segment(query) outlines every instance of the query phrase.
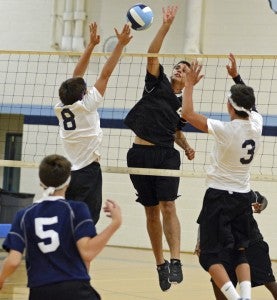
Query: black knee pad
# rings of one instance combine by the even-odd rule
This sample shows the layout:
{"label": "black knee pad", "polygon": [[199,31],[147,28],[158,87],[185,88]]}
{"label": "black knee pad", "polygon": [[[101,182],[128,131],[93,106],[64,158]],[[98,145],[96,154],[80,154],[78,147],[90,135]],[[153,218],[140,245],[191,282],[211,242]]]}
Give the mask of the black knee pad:
{"label": "black knee pad", "polygon": [[212,265],[220,263],[219,256],[218,258],[218,254],[214,253],[204,253],[204,254],[200,252],[199,260],[200,264],[204,270],[208,271],[211,265]]}
{"label": "black knee pad", "polygon": [[235,267],[236,267],[241,264],[246,263],[248,263],[248,259],[247,261],[245,250],[234,250],[233,253],[233,262]]}

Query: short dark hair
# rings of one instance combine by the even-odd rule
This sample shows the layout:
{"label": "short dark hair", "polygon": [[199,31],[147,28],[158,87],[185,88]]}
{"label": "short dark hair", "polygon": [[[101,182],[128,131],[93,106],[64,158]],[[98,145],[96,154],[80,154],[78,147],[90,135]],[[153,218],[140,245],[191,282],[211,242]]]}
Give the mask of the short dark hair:
{"label": "short dark hair", "polygon": [[69,160],[62,156],[60,155],[55,154],[47,156],[41,161],[39,168],[39,176],[41,183],[42,183],[47,187],[57,187],[61,185],[66,182],[66,181],[69,177],[71,172],[71,164]]}
{"label": "short dark hair", "polygon": [[[255,96],[253,88],[245,85],[243,84],[236,84],[232,86],[230,90],[232,99],[239,107],[243,107],[247,110],[251,111],[252,108],[255,107]],[[234,110],[238,116],[245,117],[249,116],[246,112]]]}
{"label": "short dark hair", "polygon": [[87,87],[85,80],[81,77],[75,77],[67,80],[62,83],[59,89],[59,97],[63,104],[66,105],[70,105],[83,98],[84,94],[86,93]]}
{"label": "short dark hair", "polygon": [[188,61],[182,60],[180,61],[176,64],[173,66],[175,67],[180,64],[184,64],[188,66],[189,68],[191,65]]}

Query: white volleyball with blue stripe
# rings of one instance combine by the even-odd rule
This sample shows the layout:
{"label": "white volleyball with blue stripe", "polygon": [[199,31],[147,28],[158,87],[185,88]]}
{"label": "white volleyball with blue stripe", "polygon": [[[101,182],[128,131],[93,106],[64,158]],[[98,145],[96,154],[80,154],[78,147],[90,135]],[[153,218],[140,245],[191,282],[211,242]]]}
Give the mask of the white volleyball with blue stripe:
{"label": "white volleyball with blue stripe", "polygon": [[144,30],[150,27],[153,22],[153,13],[150,7],[143,4],[136,4],[129,9],[127,13],[127,22],[130,22],[131,28],[138,31]]}

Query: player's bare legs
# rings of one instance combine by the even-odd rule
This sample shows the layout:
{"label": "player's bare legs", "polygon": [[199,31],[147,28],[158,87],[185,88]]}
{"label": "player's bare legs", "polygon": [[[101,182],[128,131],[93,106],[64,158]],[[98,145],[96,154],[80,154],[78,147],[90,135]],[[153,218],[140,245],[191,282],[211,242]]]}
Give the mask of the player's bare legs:
{"label": "player's bare legs", "polygon": [[[160,201],[160,204],[156,206],[146,207],[145,208],[147,223],[147,228],[151,243],[153,252],[156,260],[157,269],[159,276],[159,281],[161,289],[165,291],[169,289],[172,283],[179,283],[183,280],[182,267],[180,260],[180,223],[177,216],[175,202],[173,201]],[[171,258],[170,263],[164,259],[162,241],[163,233],[164,233],[169,246]],[[162,222],[161,219],[161,214],[162,216]]]}
{"label": "player's bare legs", "polygon": [[176,211],[175,201],[161,201],[160,203],[160,207],[163,218],[163,228],[166,239],[169,246],[171,257],[172,258],[176,259],[180,259],[180,224]]}
{"label": "player's bare legs", "polygon": [[235,272],[236,270],[237,279],[238,277],[238,282],[246,281],[244,280],[250,281],[250,268],[249,264],[245,263],[243,263],[237,266]]}
{"label": "player's bare legs", "polygon": [[277,283],[275,280],[274,282],[270,282],[265,284],[265,287],[270,291],[274,298],[275,299],[277,299]]}
{"label": "player's bare legs", "polygon": [[160,201],[160,207],[163,219],[163,231],[165,235],[170,251],[170,262],[169,266],[170,272],[168,279],[170,283],[177,284],[183,281],[182,265],[180,259],[180,233],[181,235],[180,223],[176,211],[175,201]]}
{"label": "player's bare legs", "polygon": [[227,300],[227,299],[221,291],[214,282],[212,279],[212,284],[215,297],[216,300]]}
{"label": "player's bare legs", "polygon": [[218,288],[220,289],[227,299],[240,299],[240,297],[235,288],[231,282],[229,277],[223,265],[221,264],[213,264],[209,269],[208,271]]}
{"label": "player's bare legs", "polygon": [[162,224],[160,218],[160,208],[158,205],[156,206],[145,207],[145,208],[147,227],[148,234],[151,242],[153,252],[156,260],[156,264],[159,265],[164,263],[163,251],[162,242],[162,237],[163,231]]}

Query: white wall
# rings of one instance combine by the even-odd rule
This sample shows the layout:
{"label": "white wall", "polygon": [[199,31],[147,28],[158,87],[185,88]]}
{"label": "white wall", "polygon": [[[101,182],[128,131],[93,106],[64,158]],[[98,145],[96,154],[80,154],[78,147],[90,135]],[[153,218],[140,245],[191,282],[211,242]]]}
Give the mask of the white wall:
{"label": "white wall", "polygon": [[[270,9],[267,0],[205,0],[202,20],[201,51],[205,54],[225,54],[232,51],[236,54],[275,54],[277,46],[276,31],[277,17]],[[1,39],[0,50],[40,50],[47,51],[52,50],[52,0],[0,0],[0,35]],[[135,193],[127,175],[104,174],[104,198],[113,198],[121,203],[124,220],[121,230],[115,235],[110,244],[146,248],[150,247],[145,227],[145,219],[143,209],[139,204],[135,203]],[[182,227],[182,250],[192,252],[194,247],[197,227],[195,223],[201,204],[205,186],[203,178],[182,178],[180,189],[181,196],[177,201],[178,211]],[[121,27],[125,21],[126,10],[132,5],[134,1],[120,0],[91,0],[86,2],[87,14],[87,21],[94,20],[98,21],[101,38],[101,43],[95,50],[101,52],[103,43],[109,36],[114,35],[113,27]],[[277,209],[277,182],[258,182],[254,181],[252,186],[268,197],[269,203],[267,210],[257,217],[262,231],[270,246],[272,258],[277,259],[277,237],[275,231],[277,227],[276,213]],[[155,16],[154,22],[151,28],[144,32],[133,32],[134,38],[127,48],[127,52],[145,52],[161,21],[161,6],[171,5],[173,1],[155,0],[143,1],[152,8]],[[182,53],[184,47],[183,38],[185,30],[184,26],[185,22],[184,18],[186,6],[190,0],[177,0],[173,3],[179,4],[179,11],[171,31],[168,35],[162,49],[161,53]],[[36,193],[39,198],[40,189],[38,183],[36,169],[23,169],[23,181],[21,186],[22,192]],[[57,42],[59,45],[62,31],[62,12],[64,0],[58,0],[56,19],[56,26]],[[99,224],[99,231],[109,221],[103,216]],[[87,23],[84,35],[87,36]]]}
{"label": "white wall", "polygon": [[[201,52],[205,54],[225,54],[231,51],[237,54],[276,54],[277,42],[274,29],[277,25],[277,16],[271,11],[267,0],[203,0],[201,47]],[[0,34],[1,40],[0,49],[25,50],[52,50],[52,8],[53,0],[0,0]],[[162,51],[166,53],[182,53],[184,48],[185,18],[187,6],[191,0],[177,0],[173,2],[169,0],[146,0],[142,2],[151,7],[154,13],[154,24],[145,32],[133,32],[134,38],[127,48],[127,52],[145,52],[151,39],[162,21],[161,7],[171,4],[177,4],[179,8],[175,21],[164,45]],[[127,9],[136,2],[125,0],[117,0],[113,1],[107,0],[86,0],[86,7],[87,18],[84,31],[85,37],[87,37],[88,22],[95,21],[99,24],[99,31],[101,35],[101,43],[97,49],[101,53],[103,44],[108,37],[114,34],[113,27],[121,28],[124,23]],[[55,18],[56,23],[55,32],[57,36],[57,43],[60,44],[63,27],[62,16],[65,0],[57,0]]]}
{"label": "white wall", "polygon": [[277,17],[270,8],[267,0],[206,0],[202,34],[202,52],[206,54],[222,54],[232,52],[238,54],[276,54],[277,42],[274,33],[274,29],[277,25]]}

